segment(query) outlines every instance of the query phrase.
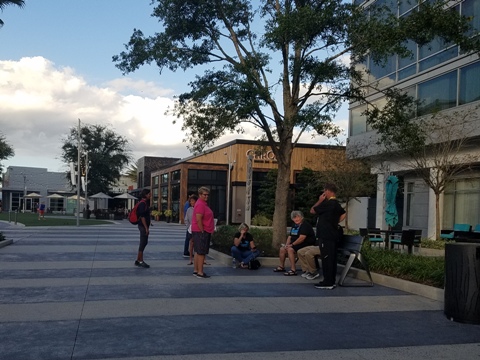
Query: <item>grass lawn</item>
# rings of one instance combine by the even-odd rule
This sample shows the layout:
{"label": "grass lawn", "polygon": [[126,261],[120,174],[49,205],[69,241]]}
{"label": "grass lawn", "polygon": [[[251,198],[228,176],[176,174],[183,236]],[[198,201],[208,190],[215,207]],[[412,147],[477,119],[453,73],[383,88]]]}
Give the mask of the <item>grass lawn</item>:
{"label": "grass lawn", "polygon": [[[56,215],[45,216],[45,220],[38,220],[38,215],[33,213],[15,213],[11,212],[10,215],[10,219],[13,224],[15,221],[15,215],[18,222],[26,226],[76,226],[77,222],[77,218],[73,216],[58,218],[54,216]],[[111,224],[111,222],[106,220],[86,219],[81,218],[79,223],[81,226],[86,225],[94,225]],[[9,212],[2,212],[0,215],[0,221],[9,221]]]}

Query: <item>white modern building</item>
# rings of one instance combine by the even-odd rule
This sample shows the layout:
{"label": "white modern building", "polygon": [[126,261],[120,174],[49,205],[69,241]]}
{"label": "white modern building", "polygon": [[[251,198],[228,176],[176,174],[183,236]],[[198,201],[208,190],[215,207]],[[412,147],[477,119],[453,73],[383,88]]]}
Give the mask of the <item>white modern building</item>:
{"label": "white modern building", "polygon": [[[360,65],[370,70],[369,81],[378,85],[382,88],[395,87],[405,91],[423,102],[417,109],[417,116],[428,115],[435,108],[447,112],[462,110],[480,105],[480,61],[478,55],[465,55],[457,45],[445,46],[441,41],[436,40],[421,48],[412,42],[408,44],[414,55],[413,59],[394,57],[390,58],[385,66],[381,67],[368,61]],[[374,160],[381,150],[376,145],[376,134],[368,127],[363,113],[367,105],[353,103],[350,107],[350,119],[347,152],[354,157],[370,158],[373,162],[372,171],[378,175],[376,226],[385,229],[384,210],[385,205],[384,194],[384,179],[391,174],[398,175],[403,181],[403,222],[400,227],[422,229],[424,236],[435,237],[435,197],[432,190],[408,166],[402,166],[402,159],[395,159],[378,161]],[[454,223],[468,223],[474,226],[480,222],[480,164],[470,162],[471,169],[458,176],[447,187],[440,199],[441,228],[451,228]],[[455,9],[464,15],[472,17],[474,27],[480,30],[480,0],[466,0],[453,3]],[[399,16],[407,16],[419,6],[417,1],[403,1],[400,3],[390,2]],[[468,136],[472,139],[480,138],[480,118],[476,117],[472,122]],[[369,94],[369,100],[381,107],[385,100],[378,92]],[[480,141],[463,151],[480,158]]]}

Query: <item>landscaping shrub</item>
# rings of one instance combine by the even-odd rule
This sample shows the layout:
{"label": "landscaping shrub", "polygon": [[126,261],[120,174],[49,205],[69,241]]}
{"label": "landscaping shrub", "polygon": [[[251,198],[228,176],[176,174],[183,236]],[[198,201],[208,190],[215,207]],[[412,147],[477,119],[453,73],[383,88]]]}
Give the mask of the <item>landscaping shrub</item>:
{"label": "landscaping shrub", "polygon": [[[394,251],[372,248],[365,244],[362,250],[372,272],[394,277],[410,281],[440,288],[444,288],[444,257],[433,257],[401,253]],[[358,264],[354,266],[362,267]]]}
{"label": "landscaping shrub", "polygon": [[251,220],[251,224],[254,226],[272,226],[273,221],[267,215],[260,213],[258,214],[256,214]]}
{"label": "landscaping shrub", "polygon": [[[233,245],[234,234],[239,231],[237,226],[219,226],[212,236],[212,248],[223,253],[230,255],[230,250]],[[258,228],[252,227],[249,231],[252,235],[257,248],[261,251],[264,256],[278,256],[278,249],[273,249],[272,244],[273,232],[271,228]]]}

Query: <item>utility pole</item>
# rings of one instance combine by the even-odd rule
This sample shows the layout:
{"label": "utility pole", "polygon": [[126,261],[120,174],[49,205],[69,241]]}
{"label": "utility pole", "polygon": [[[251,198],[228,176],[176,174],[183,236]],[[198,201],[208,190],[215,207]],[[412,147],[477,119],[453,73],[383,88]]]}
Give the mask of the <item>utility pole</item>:
{"label": "utility pole", "polygon": [[81,179],[81,123],[79,118],[78,121],[78,132],[77,143],[78,141],[77,147],[78,151],[77,162],[77,223],[76,221],[77,228],[80,224],[80,201]]}

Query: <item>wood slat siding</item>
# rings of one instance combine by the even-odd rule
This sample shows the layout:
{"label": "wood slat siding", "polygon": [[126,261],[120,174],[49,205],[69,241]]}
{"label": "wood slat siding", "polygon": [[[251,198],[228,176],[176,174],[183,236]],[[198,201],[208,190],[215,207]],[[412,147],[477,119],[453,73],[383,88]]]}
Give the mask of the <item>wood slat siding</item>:
{"label": "wood slat siding", "polygon": [[[253,171],[266,171],[277,168],[277,162],[269,146],[264,146],[260,147],[251,143],[234,143],[234,144],[212,150],[210,152],[194,157],[185,159],[184,161],[163,169],[152,172],[151,177],[160,176],[166,173],[170,173],[176,170],[181,170],[180,195],[180,204],[182,205],[186,201],[187,193],[188,169],[213,170],[223,170],[227,171],[230,150],[230,160],[234,164],[231,176],[231,182],[246,182],[247,152],[254,152]],[[346,153],[344,147],[337,148],[332,146],[316,147],[314,146],[303,145],[294,148],[292,156],[292,165],[290,177],[290,183],[294,183],[295,175],[305,167],[315,170],[324,170],[324,159],[334,152]],[[160,183],[158,186],[160,196]],[[183,214],[181,214],[181,219],[183,222]]]}

